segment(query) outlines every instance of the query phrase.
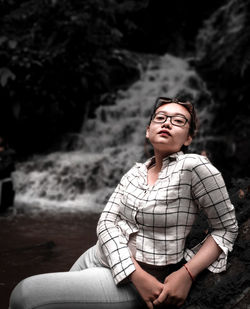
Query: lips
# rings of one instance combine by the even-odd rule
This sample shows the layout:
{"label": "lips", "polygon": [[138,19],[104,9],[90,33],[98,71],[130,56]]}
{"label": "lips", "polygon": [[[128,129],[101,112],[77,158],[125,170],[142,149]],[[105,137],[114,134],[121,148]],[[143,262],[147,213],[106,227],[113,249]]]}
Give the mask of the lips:
{"label": "lips", "polygon": [[164,136],[171,136],[171,133],[167,130],[164,129],[158,132],[160,133],[157,134]]}

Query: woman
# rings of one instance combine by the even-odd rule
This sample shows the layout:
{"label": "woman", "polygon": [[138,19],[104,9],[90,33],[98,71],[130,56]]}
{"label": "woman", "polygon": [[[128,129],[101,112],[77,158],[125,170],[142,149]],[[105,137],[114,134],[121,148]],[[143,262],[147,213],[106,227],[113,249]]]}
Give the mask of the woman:
{"label": "woman", "polygon": [[[100,217],[97,228],[98,243],[82,255],[73,266],[70,272],[38,275],[25,279],[13,291],[10,302],[10,308],[47,308],[145,308],[179,306],[183,304],[197,275],[206,268],[213,272],[217,273],[226,269],[228,251],[231,251],[236,238],[238,229],[233,206],[230,201],[223,179],[217,169],[203,156],[192,154],[185,154],[181,151],[190,145],[195,134],[197,124],[195,111],[191,103],[161,97],[157,99],[145,136],[152,144],[155,156],[143,164],[136,164],[124,175],[108,202]],[[200,208],[206,213],[212,231],[202,243],[191,249],[185,248],[185,242]]]}

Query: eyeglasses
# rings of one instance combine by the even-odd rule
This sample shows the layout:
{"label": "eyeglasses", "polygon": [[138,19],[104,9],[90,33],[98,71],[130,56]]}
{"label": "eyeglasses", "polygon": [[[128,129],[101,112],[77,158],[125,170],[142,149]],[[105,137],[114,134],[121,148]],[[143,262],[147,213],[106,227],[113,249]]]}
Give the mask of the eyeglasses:
{"label": "eyeglasses", "polygon": [[158,112],[159,113],[155,113],[152,118],[152,121],[156,123],[162,123],[166,122],[169,117],[172,125],[180,127],[186,126],[185,125],[188,121],[188,120],[185,116],[177,115],[171,116],[164,114],[166,113]]}

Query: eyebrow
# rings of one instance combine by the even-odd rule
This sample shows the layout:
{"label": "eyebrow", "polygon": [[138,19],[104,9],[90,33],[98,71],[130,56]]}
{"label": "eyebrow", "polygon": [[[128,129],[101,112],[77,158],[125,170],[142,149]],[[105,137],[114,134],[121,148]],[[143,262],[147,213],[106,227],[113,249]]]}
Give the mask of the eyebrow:
{"label": "eyebrow", "polygon": [[157,114],[161,113],[162,114],[170,116],[181,116],[188,119],[188,117],[181,113],[175,113],[171,115],[168,114],[168,113],[161,111],[160,111],[155,114]]}

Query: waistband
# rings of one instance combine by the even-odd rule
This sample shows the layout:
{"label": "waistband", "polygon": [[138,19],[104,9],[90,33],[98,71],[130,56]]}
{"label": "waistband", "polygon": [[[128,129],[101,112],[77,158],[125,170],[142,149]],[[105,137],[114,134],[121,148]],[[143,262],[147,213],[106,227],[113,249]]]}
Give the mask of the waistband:
{"label": "waistband", "polygon": [[175,264],[171,264],[163,266],[158,266],[152,265],[137,261],[140,266],[147,272],[158,279],[159,281],[163,282],[168,275],[182,267],[186,262],[183,258],[181,261]]}

